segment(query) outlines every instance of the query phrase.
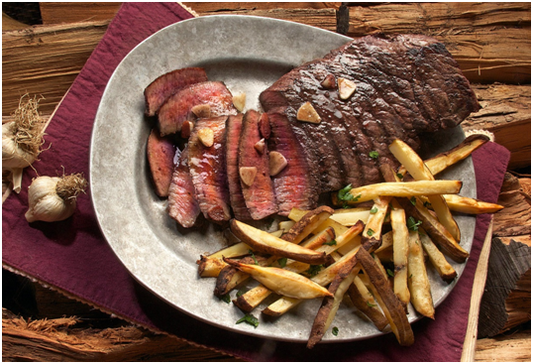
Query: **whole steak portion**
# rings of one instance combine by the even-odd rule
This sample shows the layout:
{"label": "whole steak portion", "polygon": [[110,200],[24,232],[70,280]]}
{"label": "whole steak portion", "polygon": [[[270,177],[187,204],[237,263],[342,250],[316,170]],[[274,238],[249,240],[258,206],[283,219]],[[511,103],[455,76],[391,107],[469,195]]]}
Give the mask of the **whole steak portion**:
{"label": "whole steak portion", "polygon": [[[298,186],[309,185],[309,189],[300,193],[307,194],[308,205],[312,205],[316,198],[313,194],[337,190],[350,183],[354,186],[382,181],[380,166],[387,164],[397,165],[387,146],[397,137],[417,149],[419,145],[419,133],[433,132],[457,126],[471,113],[479,110],[479,105],[467,79],[463,75],[456,62],[443,44],[430,37],[419,35],[398,35],[389,37],[367,36],[353,41],[331,52],[323,58],[312,61],[294,69],[282,77],[260,95],[260,103],[269,115],[285,115],[292,133],[284,138],[284,142],[293,143],[292,149],[301,152],[299,169],[304,169],[307,182]],[[298,121],[296,116],[299,108],[309,101],[322,120],[318,124]],[[355,90],[349,98],[341,100],[337,86],[339,79],[345,79],[355,83]],[[290,190],[292,186],[285,186],[291,179],[281,177],[279,181],[274,180],[277,189]],[[280,120],[278,116],[270,120]]]}

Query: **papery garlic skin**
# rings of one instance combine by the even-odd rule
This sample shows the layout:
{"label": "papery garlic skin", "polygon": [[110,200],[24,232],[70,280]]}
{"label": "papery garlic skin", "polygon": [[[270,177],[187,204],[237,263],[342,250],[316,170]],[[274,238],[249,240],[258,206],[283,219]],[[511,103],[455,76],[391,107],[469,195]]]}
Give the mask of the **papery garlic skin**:
{"label": "papery garlic skin", "polygon": [[11,121],[2,125],[2,170],[11,169],[24,168],[33,163],[36,159],[37,155],[26,151],[18,146],[15,140],[15,122]]}
{"label": "papery garlic skin", "polygon": [[71,216],[74,212],[76,207],[76,199],[74,198],[65,200],[58,195],[56,191],[56,185],[62,179],[59,177],[54,177],[42,176],[34,179],[28,190],[28,198],[29,208],[25,215],[28,222],[40,221],[51,222],[64,220]]}

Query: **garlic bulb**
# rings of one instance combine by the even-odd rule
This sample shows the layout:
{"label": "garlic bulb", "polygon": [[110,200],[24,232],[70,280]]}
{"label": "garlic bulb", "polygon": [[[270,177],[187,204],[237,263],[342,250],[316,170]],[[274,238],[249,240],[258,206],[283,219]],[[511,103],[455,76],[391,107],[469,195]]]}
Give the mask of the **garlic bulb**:
{"label": "garlic bulb", "polygon": [[37,158],[40,152],[40,148],[43,142],[43,129],[42,121],[37,109],[39,100],[35,98],[24,101],[26,95],[21,98],[19,106],[13,115],[14,121],[8,122],[2,125],[2,171],[12,171],[13,188],[17,193],[21,191],[22,170],[33,163]]}
{"label": "garlic bulb", "polygon": [[65,220],[73,214],[76,208],[77,196],[80,192],[84,192],[87,182],[80,174],[73,174],[68,176],[56,177],[41,176],[34,179],[28,190],[28,198],[29,208],[25,215],[28,222],[40,221],[51,222]]}

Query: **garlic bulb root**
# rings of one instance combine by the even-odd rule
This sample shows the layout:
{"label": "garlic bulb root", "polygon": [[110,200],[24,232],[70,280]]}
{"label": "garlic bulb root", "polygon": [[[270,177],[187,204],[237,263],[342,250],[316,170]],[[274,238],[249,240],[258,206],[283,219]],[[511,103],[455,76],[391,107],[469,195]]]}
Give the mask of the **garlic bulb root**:
{"label": "garlic bulb root", "polygon": [[41,176],[34,179],[28,190],[28,200],[29,208],[25,215],[28,222],[40,221],[51,222],[64,220],[70,217],[74,212],[76,208],[77,197],[80,193],[84,193],[87,185],[87,180],[79,173],[66,176],[58,177]]}

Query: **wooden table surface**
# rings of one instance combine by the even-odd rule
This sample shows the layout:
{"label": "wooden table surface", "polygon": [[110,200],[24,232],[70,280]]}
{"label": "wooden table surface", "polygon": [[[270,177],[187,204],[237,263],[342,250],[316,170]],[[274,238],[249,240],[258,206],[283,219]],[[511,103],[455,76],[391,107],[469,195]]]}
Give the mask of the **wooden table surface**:
{"label": "wooden table surface", "polygon": [[[396,33],[420,33],[433,36],[444,42],[471,83],[483,107],[480,112],[472,115],[462,124],[464,130],[484,129],[492,132],[497,142],[511,151],[511,160],[500,199],[508,205],[495,216],[492,237],[504,242],[512,240],[530,247],[531,233],[530,183],[531,154],[531,3],[403,3],[348,3],[310,2],[306,3],[182,3],[198,16],[226,13],[264,16],[304,23],[356,37],[373,32]],[[234,361],[232,357],[185,343],[176,338],[140,329],[7,271],[3,271],[3,360],[8,361]],[[35,3],[33,7],[22,8],[10,7],[11,17],[3,13],[3,81],[2,88],[3,120],[9,120],[23,93],[45,96],[40,108],[45,117],[49,117],[104,34],[120,3]],[[530,311],[525,310],[510,329],[493,337],[476,339],[477,317],[465,347],[475,349],[467,359],[478,361],[531,361]],[[481,298],[484,284],[475,288]]]}

